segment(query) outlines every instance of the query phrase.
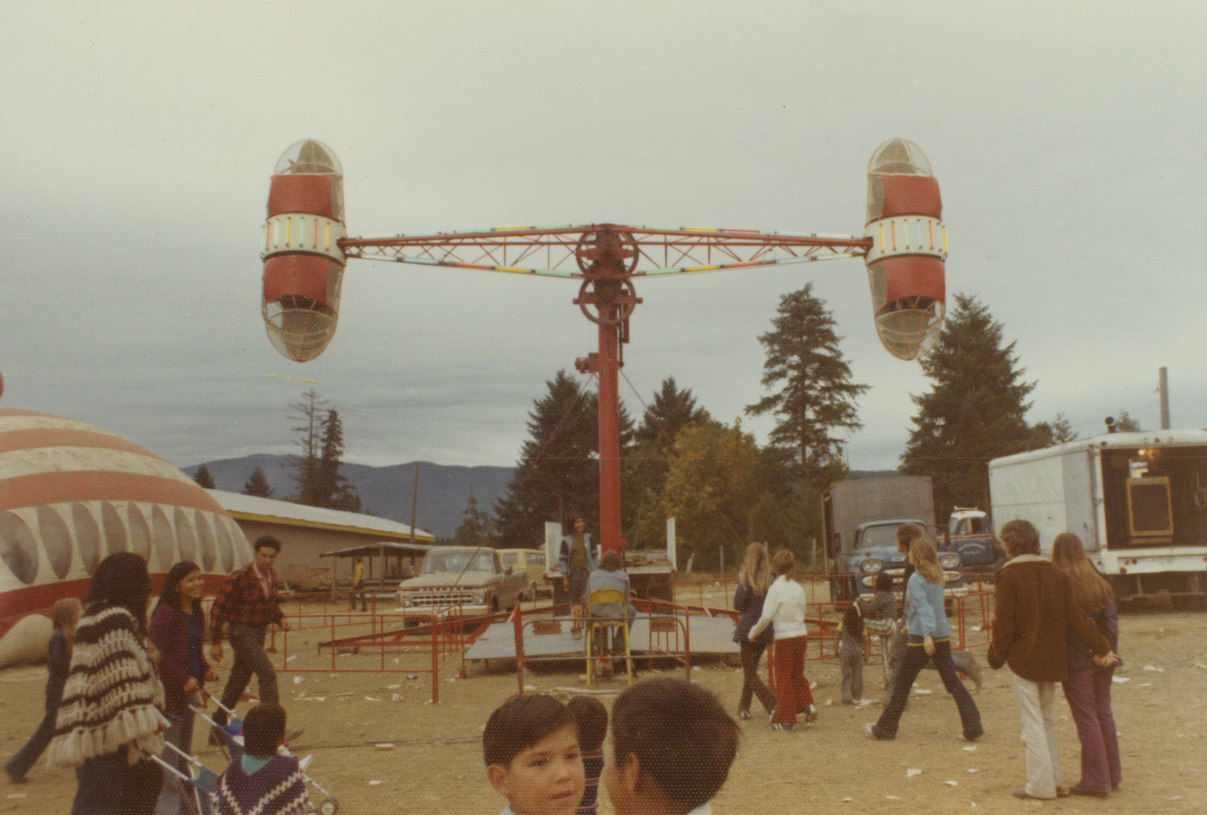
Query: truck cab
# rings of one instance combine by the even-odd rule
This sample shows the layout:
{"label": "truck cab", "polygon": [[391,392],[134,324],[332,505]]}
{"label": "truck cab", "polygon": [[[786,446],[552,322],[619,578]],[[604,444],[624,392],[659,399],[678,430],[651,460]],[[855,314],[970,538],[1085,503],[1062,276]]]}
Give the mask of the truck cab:
{"label": "truck cab", "polygon": [[[835,554],[837,576],[832,578],[831,593],[832,599],[846,601],[873,594],[876,577],[883,572],[893,576],[895,591],[903,590],[903,579],[907,561],[905,553],[899,552],[897,546],[897,529],[904,524],[915,524],[929,540],[934,541],[934,536],[929,524],[917,519],[891,519],[867,522],[857,526],[848,546],[842,546]],[[948,591],[955,590],[961,586],[959,573],[961,566],[959,553],[940,550],[938,554],[939,563],[944,570]]]}
{"label": "truck cab", "polygon": [[993,535],[992,526],[988,513],[977,508],[955,506],[949,518],[945,542],[945,547],[960,554],[961,570],[965,572],[984,573],[991,573],[995,571],[1000,557],[1005,556]]}

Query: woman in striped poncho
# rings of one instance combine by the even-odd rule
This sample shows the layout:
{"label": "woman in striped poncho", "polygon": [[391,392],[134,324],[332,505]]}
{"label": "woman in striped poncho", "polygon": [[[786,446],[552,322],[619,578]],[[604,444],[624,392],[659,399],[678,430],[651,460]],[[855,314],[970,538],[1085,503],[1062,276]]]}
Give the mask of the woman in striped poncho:
{"label": "woman in striped poncho", "polygon": [[146,606],[153,587],[145,561],[135,553],[125,552],[106,556],[94,573],[84,615],[78,624],[69,671],[49,751],[51,764],[76,767],[78,786],[71,815],[140,814],[153,812],[162,780],[162,771],[149,757],[163,752],[162,732],[169,724],[159,710],[164,704],[163,691],[146,646]]}

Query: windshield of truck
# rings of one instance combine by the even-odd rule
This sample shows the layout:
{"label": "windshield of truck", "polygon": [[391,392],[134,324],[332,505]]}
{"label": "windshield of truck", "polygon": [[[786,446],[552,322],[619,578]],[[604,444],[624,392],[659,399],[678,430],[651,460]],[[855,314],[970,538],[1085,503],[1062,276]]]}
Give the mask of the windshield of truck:
{"label": "windshield of truck", "polygon": [[424,559],[420,574],[458,573],[465,571],[493,571],[493,560],[490,552],[455,551],[457,552],[429,552]]}
{"label": "windshield of truck", "polygon": [[862,530],[859,541],[860,548],[880,546],[891,546],[895,548],[897,544],[896,536],[898,525],[894,524],[867,527]]}

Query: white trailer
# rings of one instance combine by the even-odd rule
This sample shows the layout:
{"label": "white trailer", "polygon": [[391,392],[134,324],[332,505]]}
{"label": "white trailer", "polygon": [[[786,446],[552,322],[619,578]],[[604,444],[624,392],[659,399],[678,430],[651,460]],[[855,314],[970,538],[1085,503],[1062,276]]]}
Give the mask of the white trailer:
{"label": "white trailer", "polygon": [[1207,431],[1167,430],[1106,434],[992,460],[988,467],[994,528],[1014,519],[1028,520],[1039,530],[1043,552],[1050,554],[1054,536],[1065,531],[1078,534],[1093,565],[1108,579],[1120,600],[1168,595],[1176,604],[1200,604],[1207,595]]}

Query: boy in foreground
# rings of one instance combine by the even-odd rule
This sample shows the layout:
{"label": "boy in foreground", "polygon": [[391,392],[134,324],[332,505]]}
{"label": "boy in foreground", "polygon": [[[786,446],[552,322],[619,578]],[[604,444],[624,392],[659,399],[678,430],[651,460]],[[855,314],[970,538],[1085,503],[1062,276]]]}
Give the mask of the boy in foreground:
{"label": "boy in foreground", "polygon": [[617,815],[711,815],[710,801],[724,784],[737,749],[740,728],[712,694],[682,679],[660,678],[641,682],[622,693],[612,707],[612,745],[602,778]]}
{"label": "boy in foreground", "polygon": [[509,803],[501,815],[573,815],[583,795],[585,785],[583,764],[579,748],[577,722],[567,707],[550,696],[535,694],[514,697],[496,709],[487,722],[483,735],[483,747],[488,779],[495,790],[507,798]]}

